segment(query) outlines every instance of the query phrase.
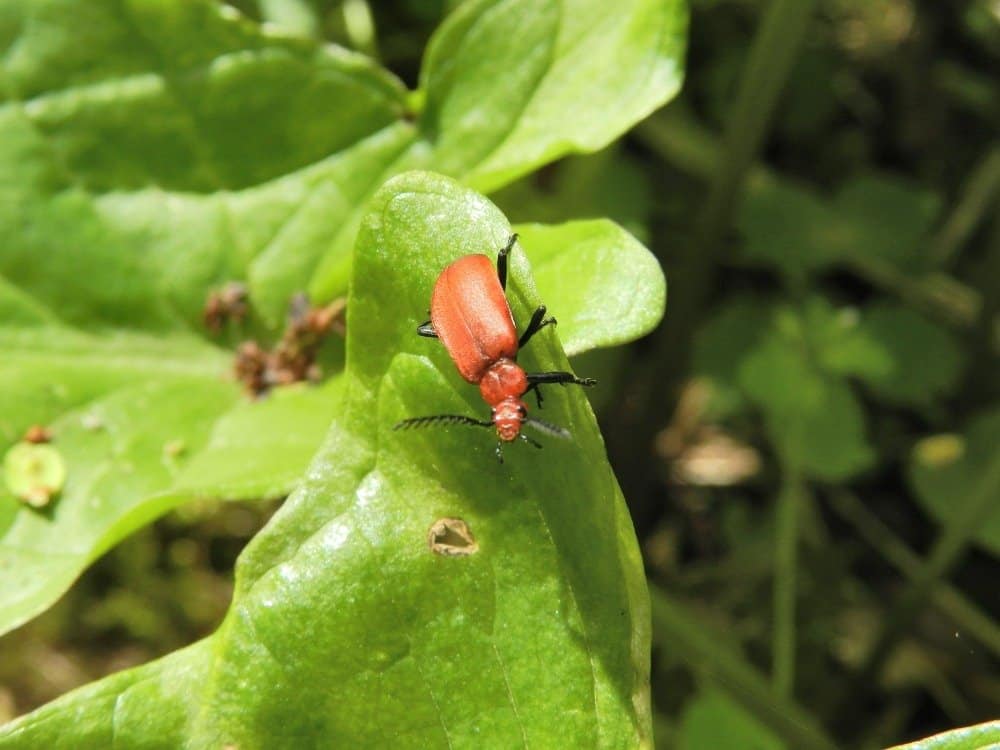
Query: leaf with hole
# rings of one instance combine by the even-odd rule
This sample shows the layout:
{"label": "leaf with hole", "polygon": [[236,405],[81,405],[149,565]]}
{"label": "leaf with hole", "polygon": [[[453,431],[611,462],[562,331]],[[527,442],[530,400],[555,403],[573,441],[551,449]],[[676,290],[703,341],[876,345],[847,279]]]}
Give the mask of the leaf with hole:
{"label": "leaf with hole", "polygon": [[[436,275],[462,253],[495,253],[512,230],[501,213],[485,199],[440,176],[413,172],[391,180],[377,195],[362,225],[355,261],[343,396],[338,418],[298,489],[239,558],[234,602],[223,625],[211,638],[162,660],[85,687],[0,730],[0,747],[67,747],[146,743],[268,747],[320,742],[356,747],[474,746],[487,736],[498,745],[635,747],[649,743],[649,603],[636,538],[589,405],[579,389],[549,388],[544,418],[572,431],[572,441],[545,439],[543,450],[513,444],[502,466],[493,457],[495,436],[484,428],[460,426],[418,432],[392,431],[401,418],[437,413],[482,414],[479,392],[461,379],[439,341],[416,336]],[[508,293],[516,320],[523,322],[540,301],[525,256],[517,249],[511,260]],[[531,370],[567,369],[557,332],[550,326],[534,337],[519,359]],[[448,525],[462,534],[444,536],[469,554],[444,554],[433,548]]]}

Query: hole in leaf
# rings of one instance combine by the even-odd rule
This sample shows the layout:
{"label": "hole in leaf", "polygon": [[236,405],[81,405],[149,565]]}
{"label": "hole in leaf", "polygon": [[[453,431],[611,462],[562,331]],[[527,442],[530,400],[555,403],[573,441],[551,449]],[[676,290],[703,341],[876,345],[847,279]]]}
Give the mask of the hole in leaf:
{"label": "hole in leaf", "polygon": [[448,556],[467,556],[478,552],[478,545],[469,527],[464,520],[455,518],[441,518],[433,523],[428,532],[428,545],[433,553]]}

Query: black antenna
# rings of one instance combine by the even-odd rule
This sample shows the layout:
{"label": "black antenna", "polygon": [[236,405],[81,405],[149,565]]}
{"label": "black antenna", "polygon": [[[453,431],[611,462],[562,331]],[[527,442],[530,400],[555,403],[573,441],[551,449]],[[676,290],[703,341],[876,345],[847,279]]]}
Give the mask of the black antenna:
{"label": "black antenna", "polygon": [[571,439],[571,434],[567,429],[537,418],[529,417],[524,420],[523,424],[530,426],[537,430],[553,437],[564,439]]}
{"label": "black antenna", "polygon": [[542,444],[541,444],[529,436],[523,433],[519,433],[518,437],[522,440],[532,445],[539,450],[543,448]]}
{"label": "black antenna", "polygon": [[401,421],[394,425],[393,430],[408,429],[415,427],[461,424],[467,425],[489,427],[493,427],[493,421],[488,421],[480,420],[463,415],[449,414],[441,414],[412,418]]}

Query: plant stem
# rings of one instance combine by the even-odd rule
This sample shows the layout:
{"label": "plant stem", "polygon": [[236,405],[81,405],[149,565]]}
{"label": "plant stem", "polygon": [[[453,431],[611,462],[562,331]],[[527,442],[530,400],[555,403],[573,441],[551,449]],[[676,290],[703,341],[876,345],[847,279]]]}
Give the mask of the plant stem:
{"label": "plant stem", "polygon": [[745,68],[736,101],[728,118],[728,124],[723,141],[724,158],[714,180],[701,220],[700,246],[711,257],[719,242],[728,230],[748,170],[760,149],[779,96],[799,51],[816,0],[771,0],[759,27]]}
{"label": "plant stem", "polygon": [[967,179],[957,204],[934,241],[931,252],[931,256],[936,266],[945,266],[953,260],[991,207],[996,205],[996,200],[1000,190],[1000,144],[994,144],[989,150],[986,156]]}
{"label": "plant stem", "polygon": [[801,750],[828,750],[838,747],[807,711],[792,701],[775,693],[764,676],[755,669],[699,618],[693,615],[688,607],[675,601],[655,585],[650,590],[652,608],[654,641],[687,664],[691,670],[710,679],[722,688],[737,702],[784,739],[787,746]]}
{"label": "plant stem", "polygon": [[[838,488],[828,493],[829,507],[842,518],[853,526],[860,535],[891,564],[911,580],[920,573],[921,559],[902,542],[884,522],[868,509],[858,497],[846,489]],[[957,626],[968,633],[1000,658],[1000,628],[985,612],[950,585],[943,582],[931,594],[932,602],[939,610],[952,619]]]}
{"label": "plant stem", "polygon": [[786,462],[783,468],[782,487],[777,501],[775,530],[776,538],[775,570],[773,594],[774,621],[772,639],[772,679],[775,692],[783,697],[789,697],[793,694],[795,665],[796,631],[797,552],[799,532],[799,509],[806,491],[800,471],[793,462]]}
{"label": "plant stem", "polygon": [[934,545],[928,557],[910,580],[907,586],[884,619],[885,624],[865,662],[853,678],[845,682],[845,688],[835,705],[835,713],[840,714],[852,703],[868,693],[886,661],[891,655],[899,640],[939,583],[959,560],[969,541],[984,517],[993,510],[1000,493],[1000,450],[998,450],[970,494],[959,507]]}

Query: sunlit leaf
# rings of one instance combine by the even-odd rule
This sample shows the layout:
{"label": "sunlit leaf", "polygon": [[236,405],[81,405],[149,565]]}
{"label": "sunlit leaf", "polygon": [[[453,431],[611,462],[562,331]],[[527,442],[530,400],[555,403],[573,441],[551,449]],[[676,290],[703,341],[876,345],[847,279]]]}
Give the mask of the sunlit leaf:
{"label": "sunlit leaf", "polygon": [[[570,442],[541,436],[545,448],[511,444],[502,465],[495,460],[493,431],[469,427],[395,432],[392,426],[405,417],[441,412],[481,415],[484,407],[476,389],[461,379],[439,341],[418,337],[413,329],[424,318],[429,291],[442,265],[467,252],[496,252],[512,231],[503,216],[485,199],[440,176],[416,172],[393,180],[378,194],[363,225],[356,256],[342,409],[302,484],[240,558],[233,605],[221,629],[208,640],[157,662],[88,686],[0,730],[0,747],[68,747],[147,744],[261,747],[332,743],[352,747],[476,746],[486,737],[499,746],[635,747],[649,742],[649,604],[637,543],[590,408],[579,389],[549,388],[544,417],[573,431]],[[477,543],[471,554],[444,557],[428,548],[428,531],[444,519],[461,519]],[[540,303],[525,256],[515,247],[508,287],[518,321]],[[555,330],[547,328],[526,347],[522,361],[530,370],[567,368]]]}

